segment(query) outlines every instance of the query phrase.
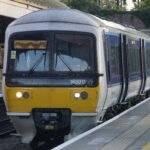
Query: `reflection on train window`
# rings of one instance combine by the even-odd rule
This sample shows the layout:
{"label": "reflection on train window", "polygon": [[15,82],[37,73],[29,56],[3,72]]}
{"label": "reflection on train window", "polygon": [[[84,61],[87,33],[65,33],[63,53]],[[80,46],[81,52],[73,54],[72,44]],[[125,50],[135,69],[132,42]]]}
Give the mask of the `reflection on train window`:
{"label": "reflection on train window", "polygon": [[128,64],[129,74],[132,75],[136,74],[140,72],[140,51],[139,44],[140,44],[139,40],[130,39],[129,37],[128,42]]}
{"label": "reflection on train window", "polygon": [[149,64],[150,60],[150,43],[147,42],[145,48],[146,49],[145,52],[146,57],[145,55],[146,59],[146,67],[148,72],[150,73],[150,62]]}
{"label": "reflection on train window", "polygon": [[108,82],[111,83],[115,83],[121,81],[121,65],[120,50],[119,52],[120,48],[120,36],[118,35],[112,35],[106,34],[105,37],[105,54],[106,62],[107,70]]}
{"label": "reflection on train window", "polygon": [[46,52],[44,51],[46,50],[30,50],[26,51],[21,51],[23,52],[18,51],[16,55],[15,63],[14,67],[16,72],[17,71],[30,71],[30,69],[35,68],[34,71],[46,71],[50,70],[48,68],[48,56]]}
{"label": "reflection on train window", "polygon": [[93,57],[92,53],[93,47],[93,38],[86,35],[81,35],[63,34],[56,34],[56,48],[54,64],[54,70],[63,72],[61,71],[67,72],[72,71],[81,72],[88,71],[92,71],[93,67],[92,68],[93,62]]}

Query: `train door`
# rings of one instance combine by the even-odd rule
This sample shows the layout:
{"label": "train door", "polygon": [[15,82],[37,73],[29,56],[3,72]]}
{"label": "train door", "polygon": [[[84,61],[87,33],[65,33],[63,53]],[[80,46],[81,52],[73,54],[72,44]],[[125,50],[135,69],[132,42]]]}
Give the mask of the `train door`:
{"label": "train door", "polygon": [[118,101],[122,92],[122,85],[123,87],[122,80],[122,71],[121,66],[122,68],[121,61],[121,37],[119,33],[105,33],[105,56],[106,64],[107,82],[107,97],[105,103],[105,108],[108,108],[118,103]]}
{"label": "train door", "polygon": [[129,99],[135,98],[135,97],[139,96],[140,89],[142,84],[142,74],[141,59],[140,55],[141,55],[140,49],[141,51],[140,44],[140,39],[134,37],[130,37],[128,36],[126,40],[127,40],[126,57],[126,68],[127,74],[126,72],[127,78],[126,76],[127,80],[127,94],[125,100],[125,101]]}

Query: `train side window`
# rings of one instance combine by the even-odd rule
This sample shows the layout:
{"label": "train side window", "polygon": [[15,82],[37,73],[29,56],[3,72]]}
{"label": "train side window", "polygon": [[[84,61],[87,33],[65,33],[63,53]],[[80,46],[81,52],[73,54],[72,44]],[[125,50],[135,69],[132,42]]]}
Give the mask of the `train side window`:
{"label": "train side window", "polygon": [[132,38],[128,38],[128,53],[127,51],[128,55],[128,65],[129,75],[130,77],[134,76],[134,79],[136,75],[137,77],[140,76],[141,67],[140,66],[140,40],[139,40]]}
{"label": "train side window", "polygon": [[121,82],[121,62],[120,57],[121,59],[120,54],[120,35],[118,34],[119,35],[114,35],[106,34],[105,37],[105,54],[106,66],[108,81],[109,85],[110,84]]}
{"label": "train side window", "polygon": [[146,61],[146,63],[147,73],[150,74],[150,62],[149,64],[150,60],[150,43],[148,41],[145,46],[145,53],[146,57],[145,55]]}

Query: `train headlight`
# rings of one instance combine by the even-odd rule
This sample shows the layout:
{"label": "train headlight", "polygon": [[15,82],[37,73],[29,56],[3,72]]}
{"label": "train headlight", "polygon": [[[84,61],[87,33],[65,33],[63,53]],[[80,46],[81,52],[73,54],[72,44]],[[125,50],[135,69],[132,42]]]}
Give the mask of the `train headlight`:
{"label": "train headlight", "polygon": [[20,92],[16,92],[16,98],[22,98],[23,94]]}
{"label": "train headlight", "polygon": [[74,93],[74,98],[79,99],[80,97],[80,93]]}

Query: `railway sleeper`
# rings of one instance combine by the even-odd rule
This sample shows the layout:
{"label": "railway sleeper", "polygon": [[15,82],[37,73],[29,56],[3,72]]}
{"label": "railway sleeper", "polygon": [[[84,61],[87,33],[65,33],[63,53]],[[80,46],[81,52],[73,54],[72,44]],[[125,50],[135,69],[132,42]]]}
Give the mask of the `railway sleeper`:
{"label": "railway sleeper", "polygon": [[30,144],[32,149],[35,150],[45,150],[50,149],[58,145],[63,143],[64,141],[64,135],[62,135],[58,133],[54,136],[54,134],[52,137],[51,133],[47,132],[37,132],[34,138],[31,142]]}

